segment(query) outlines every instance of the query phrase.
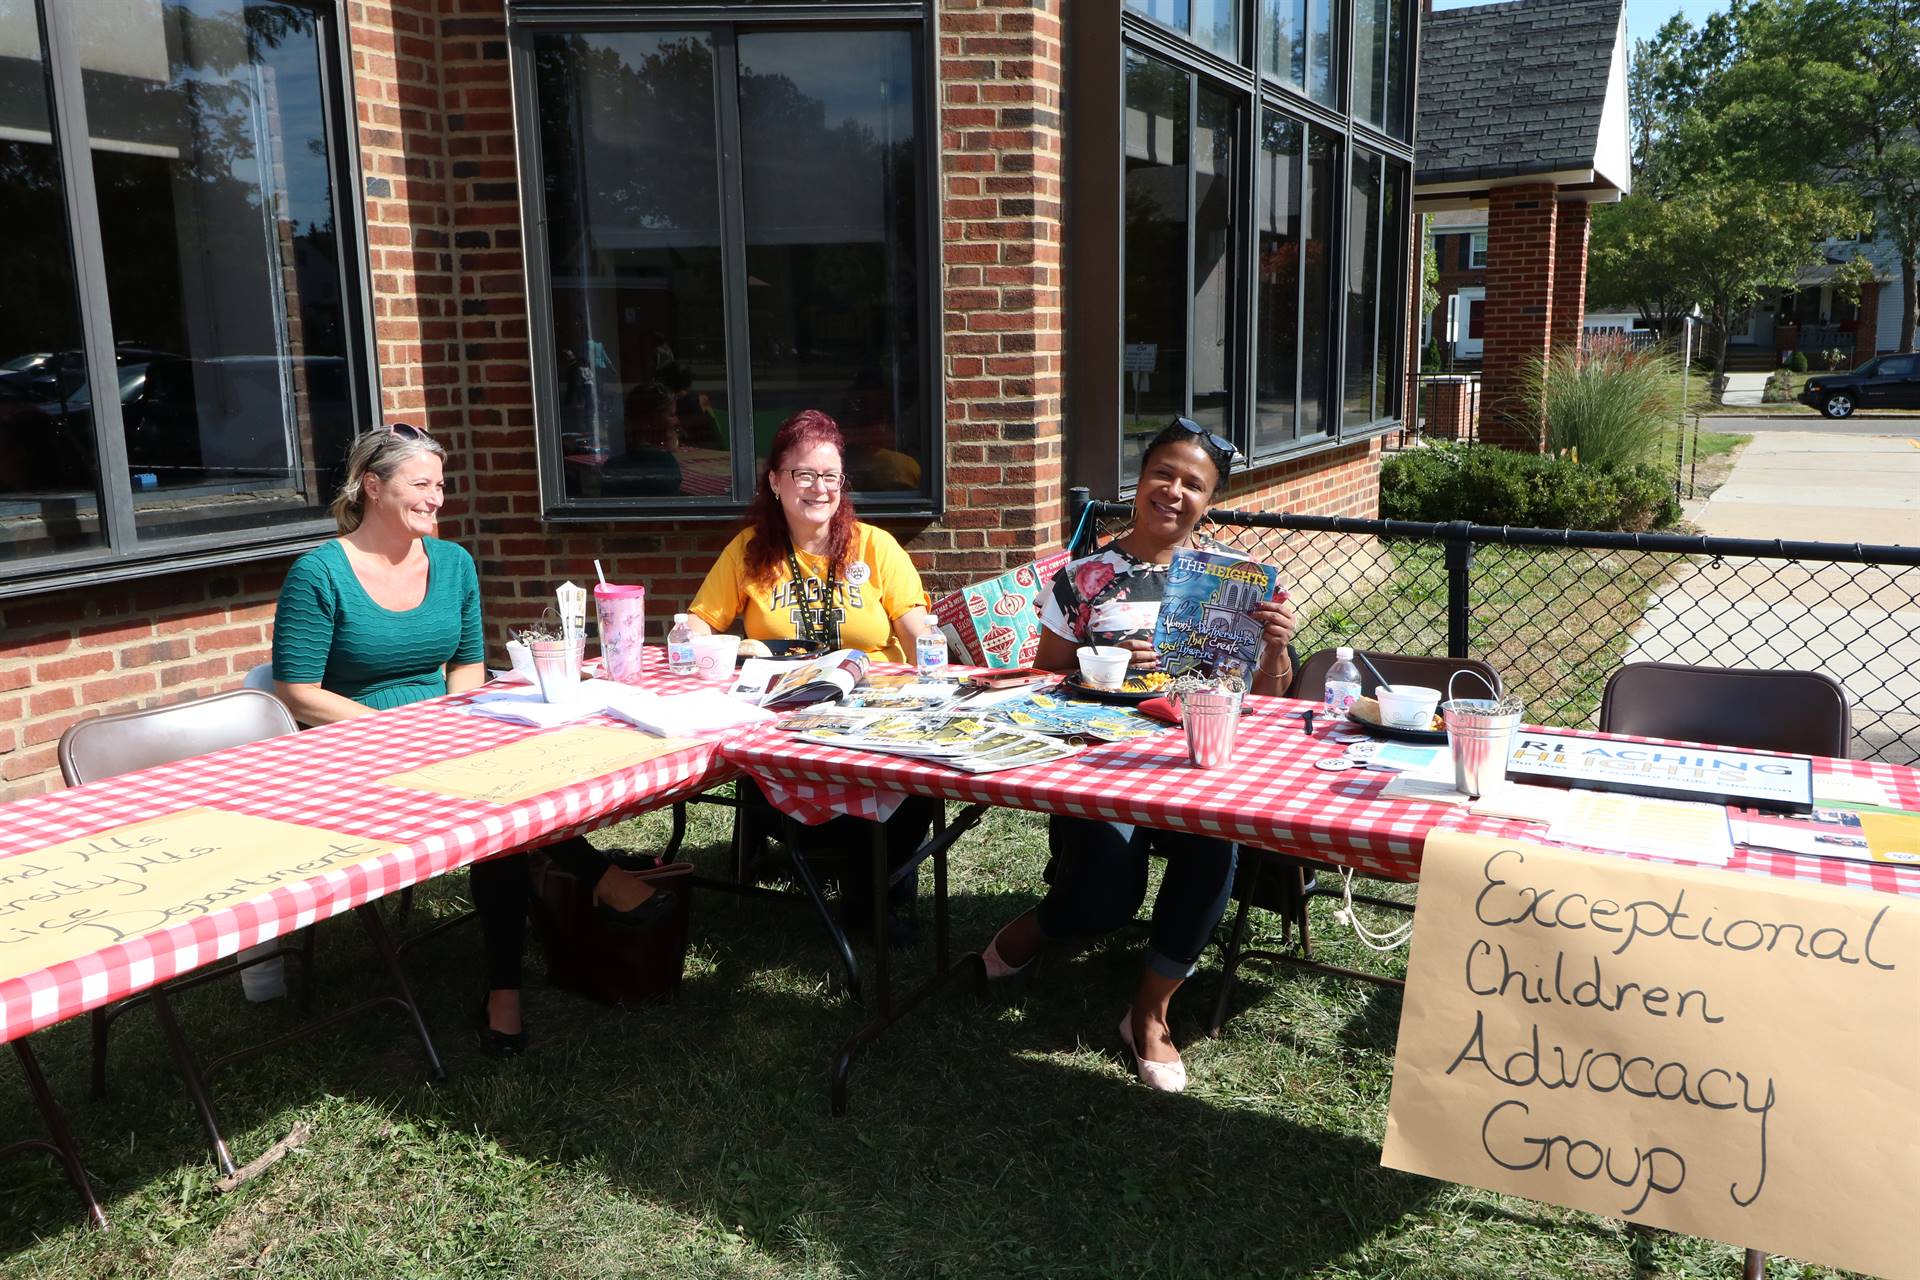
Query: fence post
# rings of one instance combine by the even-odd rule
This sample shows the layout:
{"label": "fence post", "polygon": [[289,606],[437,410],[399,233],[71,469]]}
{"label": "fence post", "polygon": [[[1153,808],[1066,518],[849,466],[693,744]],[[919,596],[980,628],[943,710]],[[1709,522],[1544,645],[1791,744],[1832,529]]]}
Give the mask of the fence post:
{"label": "fence post", "polygon": [[1068,523],[1069,541],[1067,547],[1069,555],[1076,556],[1080,554],[1078,545],[1083,525],[1083,516],[1086,508],[1091,502],[1090,490],[1084,486],[1073,486],[1068,488]]}
{"label": "fence post", "polygon": [[1464,520],[1448,522],[1443,535],[1447,581],[1448,656],[1457,659],[1468,658],[1470,608],[1469,603],[1470,576],[1473,548],[1469,535],[1470,523]]}

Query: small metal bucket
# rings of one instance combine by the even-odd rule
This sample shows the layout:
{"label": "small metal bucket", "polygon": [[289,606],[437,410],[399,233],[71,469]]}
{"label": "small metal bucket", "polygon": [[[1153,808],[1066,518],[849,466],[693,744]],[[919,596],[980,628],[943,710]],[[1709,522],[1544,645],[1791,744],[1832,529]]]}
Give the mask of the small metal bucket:
{"label": "small metal bucket", "polygon": [[581,678],[581,666],[584,659],[584,637],[576,640],[534,640],[529,644],[536,676],[543,700],[549,703],[563,702],[578,688]]}
{"label": "small metal bucket", "polygon": [[1440,705],[1454,767],[1456,791],[1477,798],[1504,781],[1512,739],[1520,723],[1524,705],[1518,695],[1506,693],[1496,680],[1492,699],[1462,699],[1454,697],[1453,684],[1463,672],[1456,672],[1448,681],[1448,698]]}
{"label": "small metal bucket", "polygon": [[1230,764],[1234,755],[1242,694],[1235,692],[1194,692],[1179,696],[1179,708],[1191,765],[1203,768],[1217,768]]}

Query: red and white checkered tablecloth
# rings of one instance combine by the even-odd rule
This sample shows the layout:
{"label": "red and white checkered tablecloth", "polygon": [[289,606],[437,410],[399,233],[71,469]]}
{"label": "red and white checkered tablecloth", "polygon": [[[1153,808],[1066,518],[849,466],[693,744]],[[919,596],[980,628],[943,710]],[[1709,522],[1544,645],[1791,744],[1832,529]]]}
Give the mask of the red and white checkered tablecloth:
{"label": "red and white checkered tablecloth", "polygon": [[[800,821],[814,825],[840,813],[884,819],[906,793],[1208,834],[1352,867],[1362,873],[1402,880],[1417,879],[1425,836],[1436,827],[1513,838],[1541,837],[1541,827],[1467,814],[1459,807],[1381,795],[1391,775],[1372,770],[1320,771],[1313,763],[1344,752],[1321,722],[1311,738],[1302,732],[1300,712],[1316,704],[1287,699],[1249,698],[1233,766],[1204,772],[1189,765],[1179,728],[1130,743],[1093,746],[1055,763],[977,776],[904,758],[795,741],[794,735],[763,725],[728,742],[727,757],[758,781],[772,803]],[[1920,896],[1920,869],[1739,848],[1729,870]],[[1903,807],[1920,809],[1920,771],[1867,761],[1817,760],[1816,772],[1844,772],[1873,778]]]}
{"label": "red and white checkered tablecloth", "polygon": [[[235,952],[494,854],[573,836],[698,793],[737,775],[714,740],[512,804],[497,805],[378,784],[375,780],[434,762],[504,745],[546,732],[465,712],[463,696],[440,699],[116,777],[0,806],[0,859],[190,807],[206,806],[395,843],[401,848],[362,864],[347,866],[41,971],[0,982],[0,1041],[11,1040]],[[691,690],[704,682],[666,674],[654,652],[643,683],[663,693]],[[598,716],[581,723],[618,724]]]}

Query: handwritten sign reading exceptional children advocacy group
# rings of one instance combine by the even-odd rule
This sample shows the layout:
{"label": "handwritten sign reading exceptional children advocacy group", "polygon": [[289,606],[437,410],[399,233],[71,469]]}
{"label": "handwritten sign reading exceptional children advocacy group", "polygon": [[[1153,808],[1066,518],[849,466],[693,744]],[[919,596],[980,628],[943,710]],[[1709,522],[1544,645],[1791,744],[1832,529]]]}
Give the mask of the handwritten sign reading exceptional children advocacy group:
{"label": "handwritten sign reading exceptional children advocacy group", "polygon": [[373,859],[394,849],[396,845],[268,819],[207,808],[193,808],[0,859],[0,980],[11,979],[243,902],[320,874]]}
{"label": "handwritten sign reading exceptional children advocacy group", "polygon": [[1920,1277],[1920,1239],[1911,1226],[1920,1162],[1920,903],[1885,894],[1622,859],[1437,831],[1427,841],[1382,1162],[1394,1168],[1891,1278]]}
{"label": "handwritten sign reading exceptional children advocacy group", "polygon": [[590,726],[579,726],[452,758],[380,779],[383,784],[498,804],[515,803],[585,779],[591,779],[699,744],[693,740],[653,737],[631,729]]}

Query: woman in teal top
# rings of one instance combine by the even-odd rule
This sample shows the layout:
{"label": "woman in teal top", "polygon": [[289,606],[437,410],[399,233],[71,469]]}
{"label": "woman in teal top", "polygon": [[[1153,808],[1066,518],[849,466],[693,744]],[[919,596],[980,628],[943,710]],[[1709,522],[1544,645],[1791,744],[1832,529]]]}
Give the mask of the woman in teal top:
{"label": "woman in teal top", "polygon": [[[422,430],[397,424],[360,436],[349,455],[347,478],[331,509],[341,536],[297,558],[282,588],[276,614],[272,664],[276,690],[302,724],[326,724],[477,687],[485,680],[479,587],[473,560],[463,548],[433,537],[444,496],[443,448]],[[471,867],[472,894],[483,925],[488,991],[481,1015],[481,1048],[497,1056],[517,1053],[526,1047],[519,1002],[520,968],[530,887],[526,856],[510,854]],[[553,847],[574,873],[591,882],[600,917],[620,926],[643,926],[670,906],[673,894],[654,891],[638,876],[608,865],[582,840]]]}

